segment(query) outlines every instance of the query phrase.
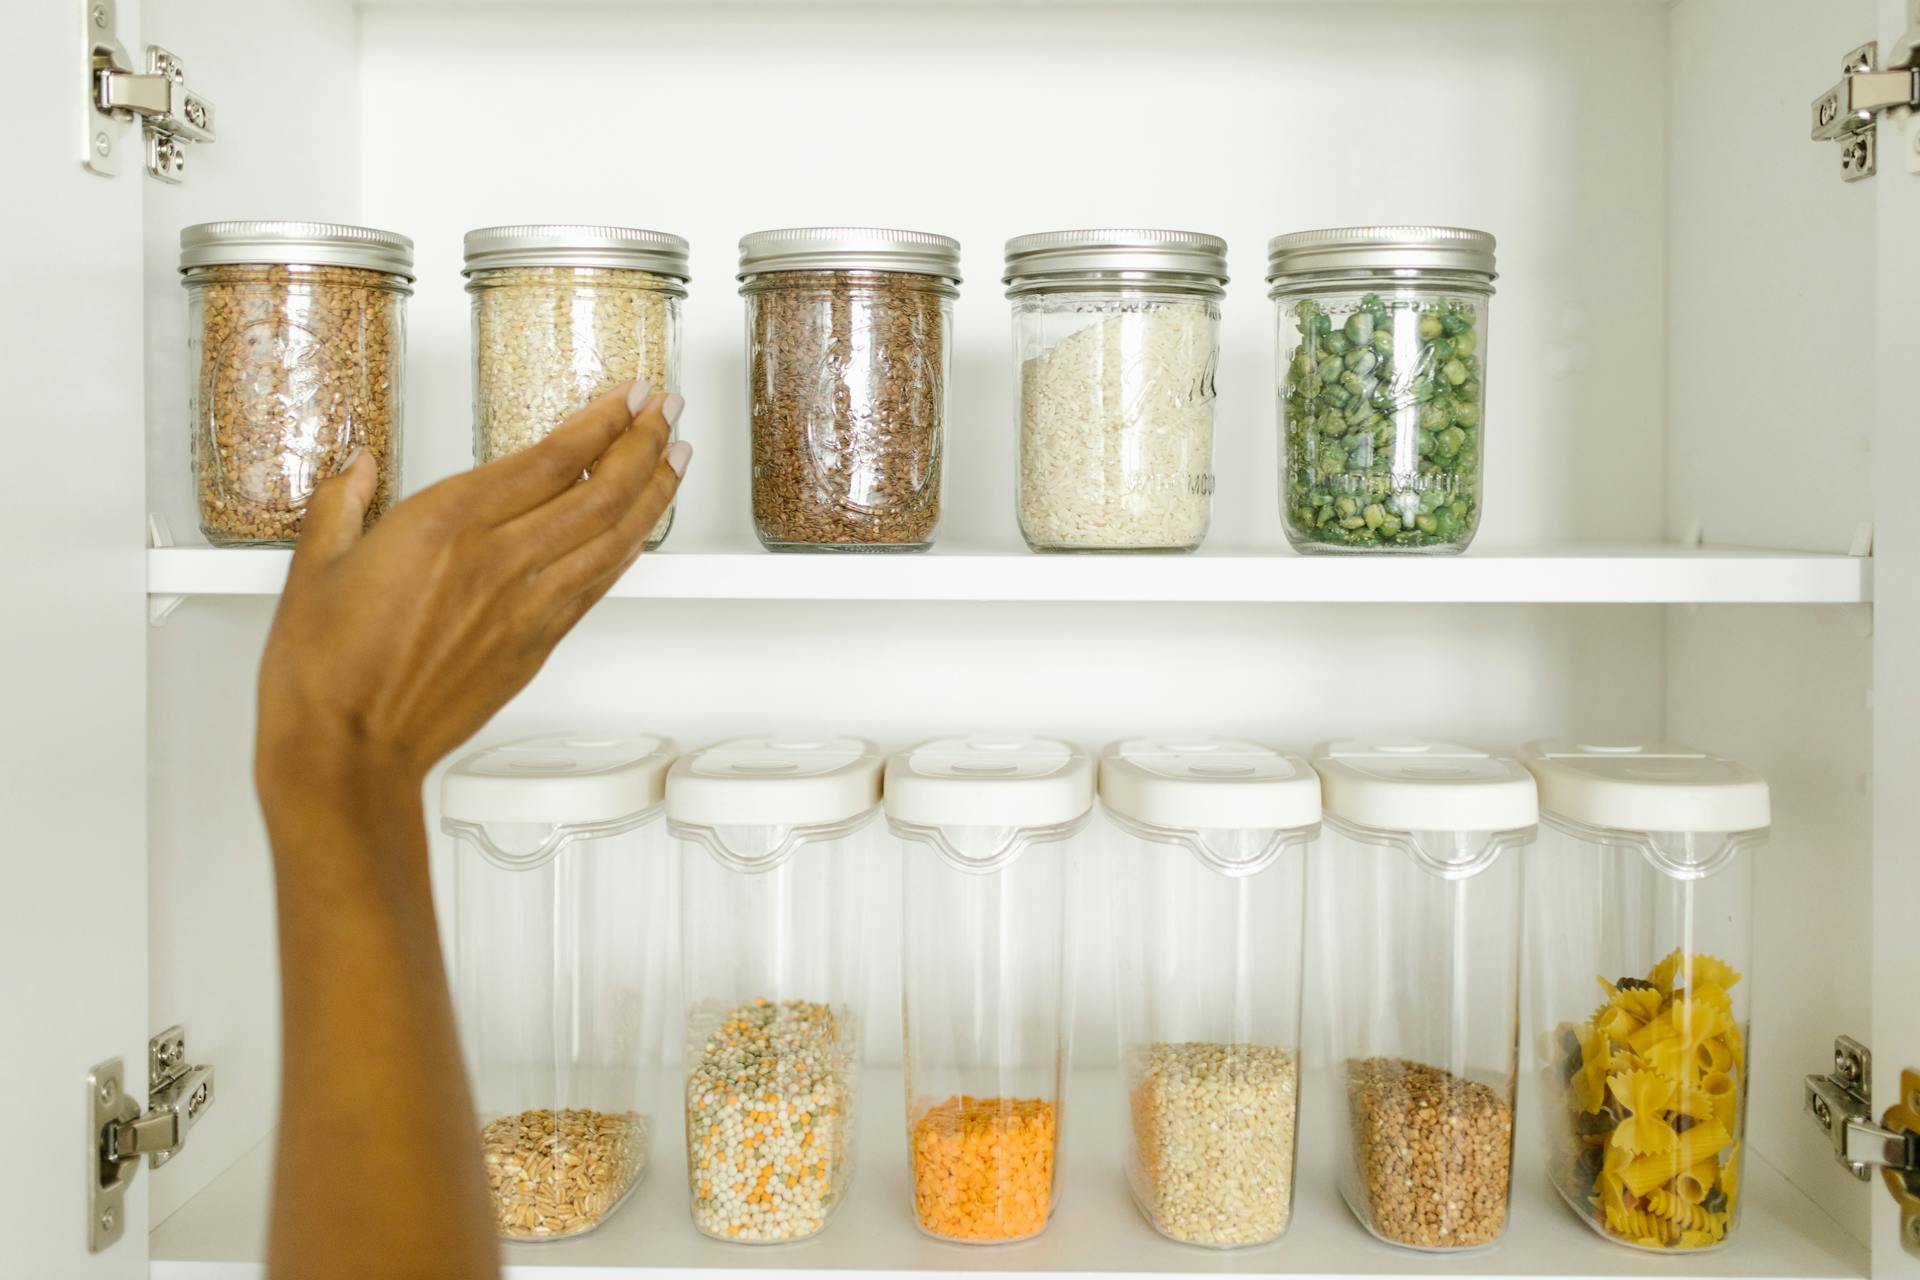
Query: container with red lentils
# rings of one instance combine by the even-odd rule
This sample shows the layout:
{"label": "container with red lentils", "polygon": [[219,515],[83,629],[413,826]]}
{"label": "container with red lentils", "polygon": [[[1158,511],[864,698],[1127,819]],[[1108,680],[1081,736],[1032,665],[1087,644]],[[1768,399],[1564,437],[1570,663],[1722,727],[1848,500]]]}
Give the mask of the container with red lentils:
{"label": "container with red lentils", "polygon": [[369,525],[390,508],[399,487],[405,306],[414,280],[412,240],[397,233],[341,224],[297,221],[226,221],[189,226],[182,231],[180,268],[189,297],[190,452],[200,527],[217,546],[287,546],[298,538],[310,494],[363,448],[374,462],[377,484],[367,515]]}
{"label": "container with red lentils", "polygon": [[916,1223],[939,1240],[984,1244],[1020,1241],[1044,1231],[1055,1205],[1069,994],[1064,940],[1068,858],[1092,806],[1094,769],[1079,749],[1051,739],[952,738],[928,742],[889,760],[883,792],[889,826],[903,846],[903,1007],[909,1160]]}

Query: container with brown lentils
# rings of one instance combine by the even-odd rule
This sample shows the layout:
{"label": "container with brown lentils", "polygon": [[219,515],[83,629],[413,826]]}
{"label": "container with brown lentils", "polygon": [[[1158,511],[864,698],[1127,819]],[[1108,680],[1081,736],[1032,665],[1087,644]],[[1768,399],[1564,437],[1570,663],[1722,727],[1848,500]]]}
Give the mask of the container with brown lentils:
{"label": "container with brown lentils", "polygon": [[739,272],[748,318],[753,518],[757,537],[769,550],[918,551],[931,546],[940,514],[952,304],[959,282],[959,243],[947,237],[918,232],[841,226],[758,231],[741,239]]}
{"label": "container with brown lentils", "polygon": [[289,546],[299,535],[308,499],[319,482],[335,474],[359,448],[373,457],[378,483],[366,517],[369,525],[390,509],[399,486],[405,305],[414,278],[412,240],[395,233],[341,224],[289,221],[227,221],[188,226],[181,234],[181,270],[189,296],[191,464],[202,532],[215,546]]}
{"label": "container with brown lentils", "polygon": [[[484,228],[467,233],[463,246],[473,319],[475,465],[481,465],[533,445],[591,399],[621,382],[638,379],[661,393],[679,391],[680,305],[687,292],[689,245],[682,237],[656,231],[606,226],[535,224]],[[647,538],[649,549],[664,541],[674,516],[671,507]]]}

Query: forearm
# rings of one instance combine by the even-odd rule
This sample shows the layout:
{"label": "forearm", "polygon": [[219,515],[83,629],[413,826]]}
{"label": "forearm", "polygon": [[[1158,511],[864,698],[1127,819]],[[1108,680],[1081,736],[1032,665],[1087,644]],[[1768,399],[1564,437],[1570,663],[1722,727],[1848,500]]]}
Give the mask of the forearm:
{"label": "forearm", "polygon": [[424,822],[417,782],[328,777],[309,752],[305,769],[262,768],[261,786],[275,857],[283,996],[282,1104],[269,1257],[272,1277],[492,1277],[498,1271],[474,1115],[458,1047],[431,900]]}

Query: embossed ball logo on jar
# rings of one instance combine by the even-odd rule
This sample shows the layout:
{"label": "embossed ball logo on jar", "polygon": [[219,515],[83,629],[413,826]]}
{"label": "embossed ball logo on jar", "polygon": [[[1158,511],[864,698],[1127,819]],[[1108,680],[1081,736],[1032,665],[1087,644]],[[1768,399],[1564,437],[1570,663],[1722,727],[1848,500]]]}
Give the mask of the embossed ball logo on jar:
{"label": "embossed ball logo on jar", "polygon": [[279,320],[261,320],[244,327],[231,337],[221,352],[215,380],[222,393],[216,396],[211,435],[223,475],[234,493],[262,506],[289,509],[303,505],[320,479],[337,471],[342,445],[350,434],[340,427],[351,416],[340,413],[339,392],[327,393],[324,372],[325,351],[316,336],[304,327]]}
{"label": "embossed ball logo on jar", "polygon": [[[938,369],[914,343],[901,343],[890,353],[883,347],[857,353],[821,391],[818,407],[833,411],[808,414],[805,434],[812,467],[832,505],[852,515],[882,517],[897,511],[910,510],[929,499],[928,489],[938,481],[941,450],[940,409],[944,396]],[[879,378],[870,377],[877,363],[884,372]]]}

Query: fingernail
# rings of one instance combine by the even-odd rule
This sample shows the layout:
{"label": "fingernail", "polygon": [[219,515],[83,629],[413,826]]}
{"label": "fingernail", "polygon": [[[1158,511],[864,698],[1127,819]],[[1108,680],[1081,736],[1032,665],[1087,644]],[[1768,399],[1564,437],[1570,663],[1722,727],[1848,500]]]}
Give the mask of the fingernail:
{"label": "fingernail", "polygon": [[690,442],[680,441],[671,445],[665,455],[668,464],[678,477],[684,478],[694,448]]}
{"label": "fingernail", "polygon": [[650,398],[652,393],[650,385],[642,380],[635,380],[630,387],[626,402],[630,416],[637,416]]}
{"label": "fingernail", "polygon": [[357,446],[349,454],[340,468],[340,474],[351,470],[360,459],[366,453],[365,446]]}
{"label": "fingernail", "polygon": [[677,393],[673,393],[666,396],[662,406],[662,413],[670,427],[676,427],[685,405],[684,397]]}

